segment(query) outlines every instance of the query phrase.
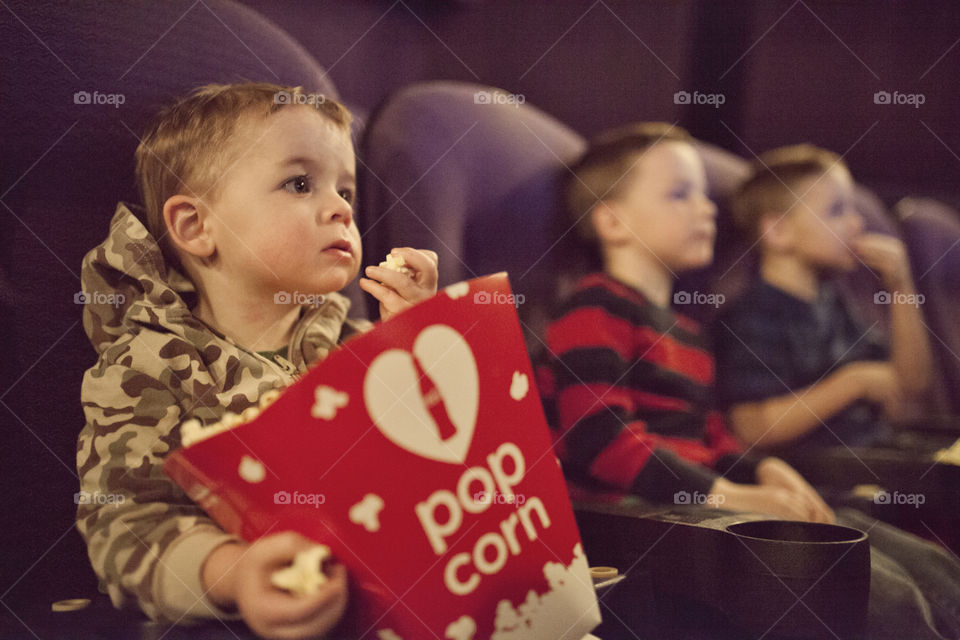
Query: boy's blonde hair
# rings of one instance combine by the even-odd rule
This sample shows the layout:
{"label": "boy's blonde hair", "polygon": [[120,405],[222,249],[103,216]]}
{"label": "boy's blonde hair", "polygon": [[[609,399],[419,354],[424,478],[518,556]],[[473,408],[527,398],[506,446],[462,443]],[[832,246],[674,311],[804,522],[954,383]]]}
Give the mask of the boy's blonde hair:
{"label": "boy's blonde hair", "polygon": [[179,193],[201,197],[216,183],[216,177],[228,167],[229,142],[243,116],[250,115],[264,117],[290,105],[309,105],[337,125],[348,130],[352,119],[350,112],[338,102],[324,95],[305,93],[302,88],[262,83],[210,84],[200,87],[160,111],[144,135],[136,151],[136,177],[146,215],[146,224],[170,263],[179,265],[179,259],[167,235],[162,210],[167,199]]}
{"label": "boy's blonde hair", "polygon": [[675,125],[655,122],[630,124],[604,132],[590,142],[586,151],[572,167],[564,188],[564,203],[569,221],[574,224],[579,235],[584,240],[596,244],[597,236],[589,212],[600,202],[618,197],[628,183],[627,177],[640,155],[655,144],[668,141],[693,142],[687,131]]}
{"label": "boy's blonde hair", "polygon": [[759,237],[761,219],[767,213],[784,213],[793,207],[801,194],[797,193],[799,182],[812,177],[819,177],[834,168],[849,169],[837,153],[808,144],[799,144],[774,149],[764,153],[751,164],[750,172],[731,197],[730,204],[732,217],[738,229],[752,241]]}

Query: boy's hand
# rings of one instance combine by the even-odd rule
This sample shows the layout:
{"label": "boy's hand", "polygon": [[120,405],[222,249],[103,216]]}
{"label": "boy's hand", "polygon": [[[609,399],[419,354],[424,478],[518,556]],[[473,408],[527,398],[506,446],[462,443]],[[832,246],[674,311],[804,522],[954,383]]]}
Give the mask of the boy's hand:
{"label": "boy's hand", "polygon": [[414,273],[410,276],[380,266],[368,266],[364,271],[368,277],[359,279],[360,287],[379,301],[381,320],[387,320],[418,303],[431,297],[436,294],[438,278],[438,257],[436,252],[405,247],[392,249],[391,253],[402,257],[408,266]]}
{"label": "boy's hand", "polygon": [[821,499],[812,497],[808,492],[800,492],[780,486],[772,485],[751,485],[734,483],[722,478],[717,478],[709,494],[714,498],[707,503],[714,504],[719,508],[736,511],[752,512],[768,514],[782,519],[826,523],[834,523],[832,511],[823,508]]}
{"label": "boy's hand", "polygon": [[265,638],[315,638],[331,630],[341,618],[347,604],[347,581],[345,567],[336,564],[329,575],[329,581],[323,584],[315,595],[298,597],[273,586],[270,579],[273,572],[290,564],[297,553],[313,546],[315,542],[295,532],[285,532],[264,537],[251,544],[228,543],[214,549],[204,564],[202,572],[204,585],[208,588],[211,599],[222,608],[236,607],[251,630]]}
{"label": "boy's hand", "polygon": [[863,262],[871,269],[879,274],[885,287],[892,291],[909,292],[913,290],[913,284],[906,250],[903,242],[896,238],[882,234],[874,233],[864,233],[854,241],[854,250]]}
{"label": "boy's hand", "polygon": [[817,521],[832,523],[836,520],[832,510],[823,500],[819,494],[792,466],[777,457],[767,457],[760,461],[756,470],[756,480],[759,485],[766,486],[781,487],[806,496],[816,511]]}
{"label": "boy's hand", "polygon": [[840,369],[841,375],[847,376],[851,383],[858,391],[858,396],[883,407],[888,414],[895,415],[903,399],[902,393],[896,371],[892,363],[884,361],[860,361],[847,364]]}

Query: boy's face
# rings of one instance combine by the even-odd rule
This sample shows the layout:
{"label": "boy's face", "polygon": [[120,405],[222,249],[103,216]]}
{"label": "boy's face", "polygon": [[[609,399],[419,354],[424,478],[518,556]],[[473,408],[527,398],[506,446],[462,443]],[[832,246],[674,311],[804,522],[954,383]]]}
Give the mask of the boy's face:
{"label": "boy's face", "polygon": [[215,253],[224,271],[257,296],[271,296],[281,291],[321,294],[343,289],[357,274],[361,261],[360,237],[353,216],[356,183],[354,150],[348,131],[305,105],[282,108],[266,118],[250,115],[242,116],[232,140],[226,167],[205,203],[216,247]]}
{"label": "boy's face", "polygon": [[856,238],[863,233],[863,219],[854,207],[854,185],[849,172],[843,167],[836,166],[820,176],[813,176],[799,182],[792,190],[802,196],[784,219],[794,255],[804,263],[817,271],[850,271],[856,267],[857,259],[853,250]]}
{"label": "boy's face", "polygon": [[645,152],[624,180],[623,195],[612,202],[627,231],[623,240],[636,251],[650,255],[674,273],[704,266],[712,262],[715,231],[716,206],[706,195],[707,184],[704,167],[694,147],[686,142],[667,141],[656,144]]}

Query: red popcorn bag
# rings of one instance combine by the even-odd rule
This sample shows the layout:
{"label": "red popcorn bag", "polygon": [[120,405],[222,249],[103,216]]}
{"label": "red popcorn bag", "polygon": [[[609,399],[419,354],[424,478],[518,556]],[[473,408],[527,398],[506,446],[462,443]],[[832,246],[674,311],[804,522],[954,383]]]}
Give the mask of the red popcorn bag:
{"label": "red popcorn bag", "polygon": [[356,637],[384,640],[443,638],[451,640],[580,639],[600,622],[598,605],[562,476],[554,454],[506,274],[497,274],[449,286],[432,298],[340,346],[252,419],[236,425],[205,427],[212,434],[169,455],[164,465],[168,474],[227,530],[248,540],[292,529],[328,546],[350,575],[350,607],[339,630]]}

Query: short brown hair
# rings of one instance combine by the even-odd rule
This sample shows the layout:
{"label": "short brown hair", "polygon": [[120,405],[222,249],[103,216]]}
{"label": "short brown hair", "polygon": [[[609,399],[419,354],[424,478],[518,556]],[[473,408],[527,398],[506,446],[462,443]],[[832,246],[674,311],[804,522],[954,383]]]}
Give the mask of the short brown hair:
{"label": "short brown hair", "polygon": [[847,166],[838,154],[809,144],[799,144],[774,149],[764,153],[751,164],[750,172],[731,197],[730,206],[733,219],[738,229],[753,241],[759,236],[760,221],[764,215],[771,212],[782,213],[791,209],[796,203],[798,196],[794,191],[801,180],[821,176],[836,166],[847,171]]}
{"label": "short brown hair", "polygon": [[243,115],[267,116],[287,106],[298,105],[310,106],[339,126],[349,129],[352,116],[344,106],[326,95],[305,93],[301,87],[284,86],[270,83],[240,83],[236,84],[210,84],[199,87],[159,112],[145,133],[136,151],[136,178],[145,210],[148,229],[160,245],[168,261],[177,264],[179,260],[167,236],[163,215],[163,207],[167,199],[176,194],[188,192],[199,193],[214,183],[214,178],[226,165],[230,139]]}
{"label": "short brown hair", "polygon": [[564,202],[569,222],[573,223],[582,240],[596,241],[596,232],[588,213],[601,201],[615,198],[622,193],[621,185],[625,176],[630,173],[640,154],[656,144],[669,141],[692,142],[692,138],[687,131],[676,125],[656,122],[652,123],[636,123],[616,128],[599,135],[589,143],[587,150],[572,167],[564,188]]}

